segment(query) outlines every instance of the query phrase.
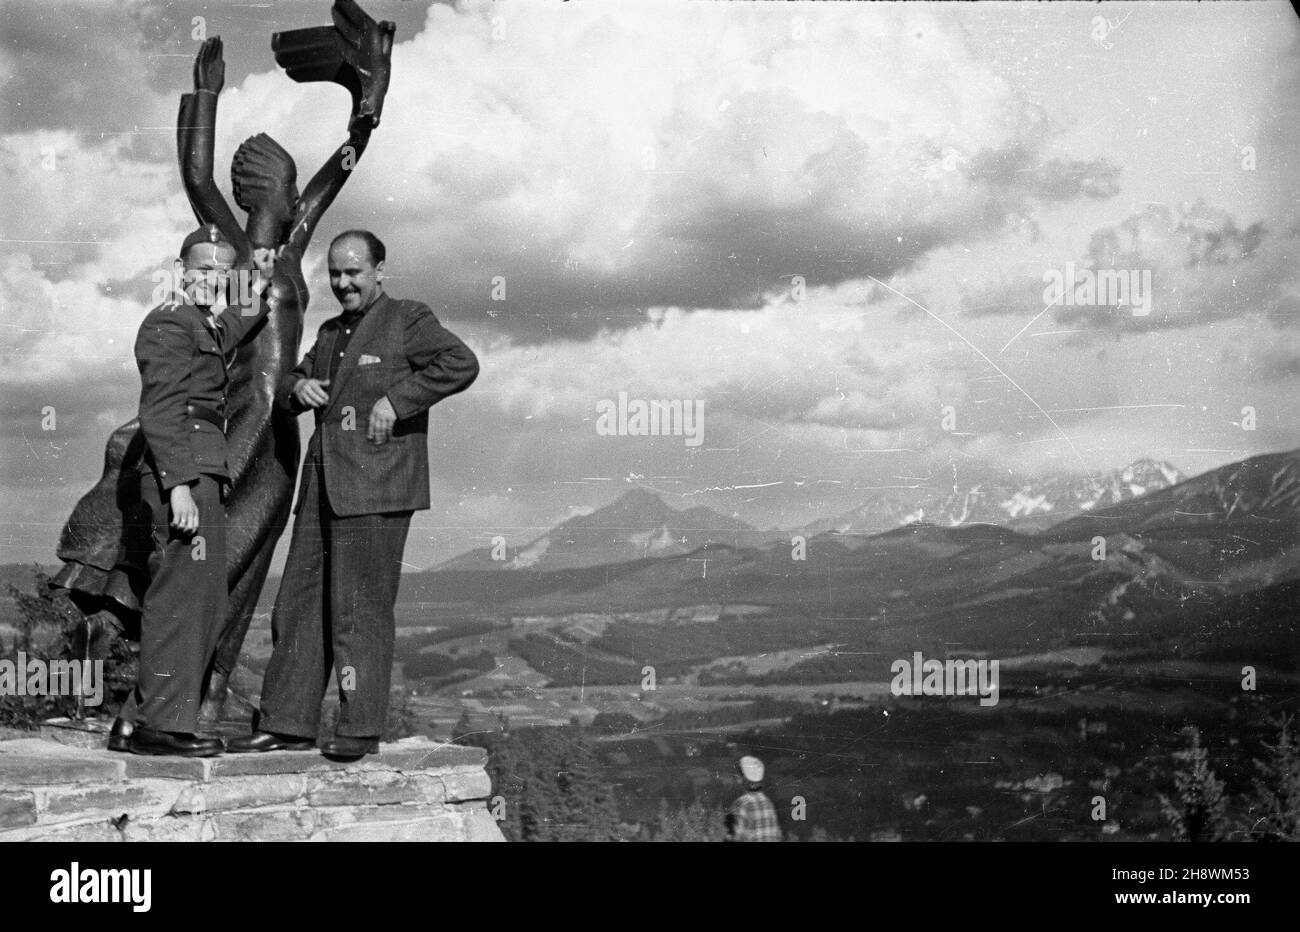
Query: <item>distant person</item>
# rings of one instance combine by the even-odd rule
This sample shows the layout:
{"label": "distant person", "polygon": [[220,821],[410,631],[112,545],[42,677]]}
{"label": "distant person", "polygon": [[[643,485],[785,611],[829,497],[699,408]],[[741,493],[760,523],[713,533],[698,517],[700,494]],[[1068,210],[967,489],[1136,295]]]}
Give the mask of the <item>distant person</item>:
{"label": "distant person", "polygon": [[385,246],[371,231],[348,230],[334,238],[328,253],[329,281],[343,312],[322,324],[315,345],[281,383],[277,402],[295,415],[312,411],[317,425],[304,459],[291,547],[272,615],[273,650],[263,682],[258,731],[228,741],[227,750],[242,753],[314,749],[325,691],[332,672],[340,687],[340,711],[334,734],[320,749],[329,759],[354,760],[377,751],[388,704],[395,635],[394,609],[403,552],[413,511],[429,508],[428,408],[472,385],[480,370],[474,353],[421,302],[391,297],[383,289]]}
{"label": "distant person", "polygon": [[727,840],[741,842],[782,842],[782,834],[773,804],[763,791],[764,765],[757,757],[747,755],[740,758],[737,764],[738,780],[746,787],[746,792],[733,802],[726,815]]}

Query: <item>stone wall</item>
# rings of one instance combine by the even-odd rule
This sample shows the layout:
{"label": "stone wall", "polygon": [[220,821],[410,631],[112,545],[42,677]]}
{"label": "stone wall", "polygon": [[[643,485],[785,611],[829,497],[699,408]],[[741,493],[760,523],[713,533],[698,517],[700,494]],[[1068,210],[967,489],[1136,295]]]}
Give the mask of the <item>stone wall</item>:
{"label": "stone wall", "polygon": [[0,741],[0,840],[120,841],[155,840],[206,841],[275,840],[363,841],[500,841],[504,838],[488,810],[490,791],[483,750],[411,738],[381,746],[381,752],[351,764],[332,763],[316,752],[275,752],[200,759],[136,756],[33,737]]}

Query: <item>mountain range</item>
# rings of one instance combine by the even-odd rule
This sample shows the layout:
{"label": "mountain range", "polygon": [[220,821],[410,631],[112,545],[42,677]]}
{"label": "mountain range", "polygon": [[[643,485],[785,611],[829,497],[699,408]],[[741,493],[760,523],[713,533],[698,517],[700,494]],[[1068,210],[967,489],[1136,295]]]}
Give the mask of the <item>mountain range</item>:
{"label": "mountain range", "polygon": [[430,568],[436,571],[562,571],[641,560],[683,556],[707,546],[756,547],[777,539],[800,535],[808,539],[824,533],[865,537],[911,524],[923,523],[951,527],[983,523],[1003,525],[1025,532],[1042,529],[1071,516],[1116,504],[1174,485],[1186,477],[1167,462],[1144,459],[1102,476],[1051,475],[1028,481],[995,480],[936,489],[933,484],[874,491],[859,507],[832,518],[819,520],[788,532],[759,530],[741,520],[701,505],[681,512],[670,507],[652,492],[635,488],[603,508],[570,519],[521,547],[481,547]]}
{"label": "mountain range", "polygon": [[[627,617],[590,643],[590,649],[640,659],[669,657],[679,663],[743,653],[830,643],[862,659],[850,672],[837,668],[825,676],[881,676],[871,663],[923,645],[933,652],[967,647],[1013,657],[1086,644],[1112,649],[1157,648],[1161,656],[1229,659],[1300,668],[1300,455],[1299,451],[1258,456],[1134,496],[1135,482],[1101,487],[1102,494],[1121,500],[1078,498],[1075,513],[1042,532],[989,524],[910,524],[873,535],[822,531],[797,552],[788,537],[756,545],[715,542],[691,552],[553,571],[502,573],[456,570],[404,576],[402,599],[440,605],[435,614],[468,610],[552,616],[585,612]],[[708,624],[708,637],[630,620],[646,610],[706,605],[766,606],[764,619]],[[818,672],[793,668],[789,675],[817,681]]]}

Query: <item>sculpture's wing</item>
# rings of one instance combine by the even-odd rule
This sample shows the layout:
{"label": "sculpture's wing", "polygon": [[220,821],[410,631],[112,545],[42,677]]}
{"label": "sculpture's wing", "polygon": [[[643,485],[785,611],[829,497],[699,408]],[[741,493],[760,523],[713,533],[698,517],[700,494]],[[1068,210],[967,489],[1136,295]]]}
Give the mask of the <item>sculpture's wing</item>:
{"label": "sculpture's wing", "polygon": [[376,22],[352,0],[336,0],[330,12],[335,26],[308,28],[277,33],[272,36],[272,47],[277,64],[294,80],[302,83],[325,81],[336,83],[348,89],[353,99],[353,119],[365,119],[372,128],[378,125],[389,80],[391,51],[395,24],[389,21]]}

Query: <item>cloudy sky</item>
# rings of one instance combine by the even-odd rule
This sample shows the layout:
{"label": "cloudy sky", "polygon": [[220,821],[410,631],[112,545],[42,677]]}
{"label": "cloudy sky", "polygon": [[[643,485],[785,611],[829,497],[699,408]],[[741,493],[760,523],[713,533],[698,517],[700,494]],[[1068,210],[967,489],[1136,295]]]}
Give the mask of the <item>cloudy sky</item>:
{"label": "cloudy sky", "polygon": [[[1300,448],[1300,203],[1300,29],[1286,1],[1239,4],[762,4],[369,0],[368,12],[397,22],[392,82],[380,129],[308,253],[307,339],[336,308],[323,271],[329,230],[366,225],[389,243],[389,293],[424,301],[480,354],[483,374],[470,391],[435,408],[431,425],[434,507],[414,520],[406,560],[419,568],[503,534],[512,545],[640,486],[680,508],[704,504],[762,527],[791,527],[856,506],[873,487],[1110,470],[1150,455],[1194,473],[1260,452]],[[343,140],[348,100],[337,86],[294,84],[273,66],[271,32],[328,23],[328,2],[4,2],[0,35],[0,394],[0,562],[51,561],[59,528],[74,503],[98,478],[107,433],[134,415],[139,383],[130,349],[154,282],[193,222],[175,169],[175,107],[190,81],[195,16],[226,42],[227,78],[218,116],[217,180],[228,193],[228,161],[240,139],[266,131],[291,150],[304,177]],[[704,402],[704,440],[598,434],[597,404],[619,396]],[[1150,274],[1150,314],[1104,304],[1046,306],[1045,276],[1071,267]],[[57,430],[42,431],[41,410],[56,408]]]}

